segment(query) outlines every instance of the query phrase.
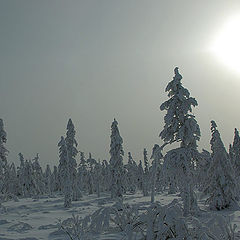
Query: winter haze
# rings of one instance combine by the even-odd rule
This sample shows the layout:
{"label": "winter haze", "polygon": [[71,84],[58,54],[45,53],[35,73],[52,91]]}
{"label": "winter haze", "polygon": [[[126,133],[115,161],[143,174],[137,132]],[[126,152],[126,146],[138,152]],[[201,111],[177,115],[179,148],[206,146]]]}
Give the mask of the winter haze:
{"label": "winter haze", "polygon": [[110,129],[113,118],[117,119],[124,145],[125,157],[128,151],[132,152],[133,158],[137,160],[142,159],[143,148],[146,147],[150,153],[154,143],[163,144],[158,136],[163,127],[163,120],[165,113],[160,111],[159,106],[168,98],[164,88],[174,75],[173,69],[177,65],[183,78],[183,84],[197,100],[199,106],[193,110],[201,129],[201,140],[199,146],[209,149],[210,131],[210,121],[215,119],[226,147],[233,141],[234,128],[240,128],[240,112],[238,108],[239,101],[240,73],[225,65],[209,51],[209,46],[228,18],[240,13],[240,2],[219,0],[207,1],[154,1],[130,0],[112,1],[100,0],[70,1],[54,0],[50,1],[0,0],[0,29],[1,33],[0,44],[0,111],[8,136],[7,149],[10,151],[8,161],[18,163],[18,153],[22,152],[26,158],[33,158],[36,153],[40,153],[40,162],[44,165],[48,163],[53,165],[58,163],[58,149],[57,144],[66,131],[67,122],[70,117],[75,125],[78,150],[92,153],[94,158],[109,159]]}

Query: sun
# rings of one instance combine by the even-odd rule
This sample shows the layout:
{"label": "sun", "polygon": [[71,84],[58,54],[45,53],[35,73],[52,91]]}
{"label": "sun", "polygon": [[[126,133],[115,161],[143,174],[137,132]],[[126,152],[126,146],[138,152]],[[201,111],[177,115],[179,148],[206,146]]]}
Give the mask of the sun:
{"label": "sun", "polygon": [[224,24],[220,31],[217,35],[211,46],[211,50],[218,59],[220,61],[226,65],[231,69],[236,71],[240,73],[240,15],[231,18]]}

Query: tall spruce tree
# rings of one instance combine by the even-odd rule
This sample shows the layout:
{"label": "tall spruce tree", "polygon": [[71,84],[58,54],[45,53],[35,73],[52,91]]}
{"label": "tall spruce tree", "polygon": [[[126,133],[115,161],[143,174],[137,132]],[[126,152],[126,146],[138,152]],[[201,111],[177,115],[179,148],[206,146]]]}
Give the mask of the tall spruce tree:
{"label": "tall spruce tree", "polygon": [[168,92],[169,100],[165,101],[160,107],[160,111],[166,110],[167,112],[164,118],[165,125],[159,136],[164,142],[162,148],[167,145],[176,142],[180,142],[180,148],[171,150],[166,154],[164,162],[165,169],[170,174],[177,178],[184,204],[184,214],[187,215],[191,212],[192,213],[196,212],[198,208],[193,189],[193,184],[190,182],[193,174],[193,165],[194,157],[197,153],[197,142],[200,138],[200,129],[195,117],[192,113],[192,107],[198,106],[195,98],[190,97],[190,94],[188,90],[182,86],[182,77],[179,73],[177,66],[174,70],[175,75],[172,81],[168,83],[165,91]]}
{"label": "tall spruce tree", "polygon": [[5,144],[7,140],[7,135],[4,129],[4,126],[3,121],[4,120],[0,119],[0,193],[4,191],[4,185],[7,185],[4,182],[4,176],[7,163],[7,157],[8,151],[5,146]]}
{"label": "tall spruce tree", "polygon": [[120,133],[118,127],[118,123],[115,118],[111,126],[111,133],[110,154],[110,158],[111,178],[111,196],[112,198],[119,197],[123,197],[124,189],[124,184],[123,178],[124,176],[123,159],[124,152],[122,147],[123,141],[120,135]]}
{"label": "tall spruce tree", "polygon": [[240,138],[238,130],[235,127],[234,136],[234,140],[232,146],[233,161],[232,161],[234,169],[235,169],[236,177],[239,178],[240,178]]}
{"label": "tall spruce tree", "polygon": [[211,146],[212,154],[212,159],[211,164],[208,171],[207,184],[206,188],[204,189],[204,193],[209,195],[208,200],[207,198],[207,203],[209,203],[210,209],[216,210],[220,210],[231,206],[236,204],[237,198],[237,185],[234,178],[234,173],[229,157],[222,141],[220,135],[219,131],[217,130],[217,126],[215,122],[211,120],[211,127],[212,137],[210,142]]}
{"label": "tall spruce tree", "polygon": [[17,175],[19,183],[19,192],[18,194],[22,196],[24,196],[24,166],[25,168],[24,163],[24,157],[22,153],[20,153],[18,154],[20,162],[20,166],[17,169]]}
{"label": "tall spruce tree", "polygon": [[71,119],[69,119],[67,126],[67,131],[65,140],[66,142],[68,153],[69,165],[70,177],[70,181],[72,186],[73,192],[73,200],[76,201],[80,199],[81,195],[80,189],[77,183],[77,165],[75,157],[76,157],[78,152],[77,147],[77,142],[75,138],[75,134],[76,134],[75,128]]}
{"label": "tall spruce tree", "polygon": [[60,161],[59,159],[60,165],[59,170],[60,176],[62,180],[62,188],[64,195],[64,207],[67,208],[71,207],[72,202],[72,198],[73,192],[71,179],[70,174],[70,167],[71,167],[68,154],[68,150],[66,142],[63,136],[62,135],[60,142],[58,143],[59,149],[59,155]]}
{"label": "tall spruce tree", "polygon": [[149,194],[149,183],[150,179],[149,168],[149,164],[147,156],[147,151],[145,147],[143,152],[144,162],[144,168],[143,183],[142,189],[143,191],[143,196],[148,196]]}
{"label": "tall spruce tree", "polygon": [[32,168],[34,172],[34,175],[35,181],[37,185],[37,190],[38,194],[42,194],[45,193],[45,182],[43,174],[42,167],[40,166],[39,159],[39,155],[37,152],[36,157],[33,158],[32,164]]}

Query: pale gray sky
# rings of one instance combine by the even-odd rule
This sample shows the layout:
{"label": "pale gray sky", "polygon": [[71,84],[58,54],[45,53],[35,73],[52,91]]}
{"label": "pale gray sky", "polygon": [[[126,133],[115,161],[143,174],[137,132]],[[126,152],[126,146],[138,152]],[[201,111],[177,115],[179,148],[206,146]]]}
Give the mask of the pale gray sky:
{"label": "pale gray sky", "polygon": [[183,84],[197,100],[199,105],[194,111],[202,133],[200,148],[204,147],[209,149],[210,131],[210,120],[215,119],[227,148],[232,139],[234,127],[240,128],[240,113],[238,106],[240,99],[239,91],[240,83],[240,74],[232,71],[208,51],[211,42],[228,18],[235,14],[240,14],[240,1],[212,0],[197,1],[191,0],[167,0],[163,1],[141,0],[87,0],[83,1],[43,0],[39,1],[25,0],[0,0],[0,116],[4,121],[8,137],[9,161],[19,162],[17,153],[21,152],[29,159],[39,152],[42,164],[58,164],[58,150],[57,145],[61,135],[65,135],[68,118],[72,118],[76,131],[80,150],[86,153],[92,152],[94,158],[109,159],[110,127],[114,117],[118,120],[121,135],[124,141],[124,152],[130,151],[136,160],[142,159],[142,148],[146,147],[150,153],[154,143],[162,144],[158,136],[163,126],[164,113],[159,110],[160,104],[168,98],[164,91],[167,84],[172,78],[174,66],[178,66],[183,77]]}

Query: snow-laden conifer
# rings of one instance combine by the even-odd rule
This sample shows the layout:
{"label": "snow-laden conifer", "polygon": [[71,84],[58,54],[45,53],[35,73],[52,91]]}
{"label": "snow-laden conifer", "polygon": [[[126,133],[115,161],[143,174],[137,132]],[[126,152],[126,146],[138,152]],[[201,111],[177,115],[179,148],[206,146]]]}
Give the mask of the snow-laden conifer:
{"label": "snow-laden conifer", "polygon": [[22,153],[20,153],[19,152],[18,157],[19,155],[20,165],[17,170],[17,175],[19,182],[19,195],[25,196],[24,195],[24,177],[25,179],[24,172],[24,157]]}
{"label": "snow-laden conifer", "polygon": [[58,171],[58,167],[56,166],[55,165],[53,171],[52,176],[53,185],[52,183],[53,191],[54,192],[56,192],[60,190],[60,184]]}
{"label": "snow-laden conifer", "polygon": [[8,151],[5,146],[5,144],[7,140],[7,135],[4,129],[4,126],[3,121],[4,120],[0,119],[0,162],[1,162],[0,164],[4,167],[6,165],[7,161],[7,157]]}
{"label": "snow-laden conifer", "polygon": [[126,187],[129,192],[134,193],[136,192],[137,188],[137,169],[138,171],[136,163],[133,159],[131,153],[132,152],[128,152],[128,162],[126,166],[125,166],[127,170],[126,177]]}
{"label": "snow-laden conifer", "polygon": [[17,178],[17,173],[16,168],[14,163],[13,162],[10,166],[10,178],[8,190],[10,193],[16,196],[18,195],[19,189],[19,182]]}
{"label": "snow-laden conifer", "polygon": [[159,136],[163,139],[165,145],[170,143],[176,142],[180,142],[182,147],[188,147],[197,148],[196,140],[197,142],[200,138],[200,129],[194,115],[190,113],[192,110],[192,106],[194,107],[198,105],[196,99],[191,97],[189,91],[183,87],[181,81],[182,77],[178,71],[178,67],[174,68],[175,75],[172,81],[168,83],[165,91],[169,93],[168,94],[169,100],[165,101],[160,107],[160,111],[167,110],[167,113],[164,118],[165,125]]}
{"label": "snow-laden conifer", "polygon": [[3,194],[4,182],[4,174],[7,163],[7,157],[8,151],[5,146],[5,144],[7,140],[7,135],[4,129],[4,126],[3,121],[4,120],[0,119],[0,193],[2,192]]}
{"label": "snow-laden conifer", "polygon": [[37,153],[35,157],[33,158],[32,165],[32,169],[33,167],[35,181],[37,185],[37,189],[36,189],[38,194],[44,194],[45,192],[45,180],[43,174],[42,167],[40,166],[39,159],[39,154]]}
{"label": "snow-laden conifer", "polygon": [[199,154],[199,158],[197,159],[196,166],[196,178],[195,180],[197,188],[201,191],[206,187],[207,181],[207,173],[209,168],[212,161],[211,154],[207,150],[203,149],[201,153]]}
{"label": "snow-laden conifer", "polygon": [[85,155],[84,152],[80,152],[80,162],[78,168],[78,184],[80,188],[81,191],[86,191],[87,189],[87,178],[88,174],[87,167],[87,163],[85,159]]}
{"label": "snow-laden conifer", "polygon": [[144,172],[142,164],[142,160],[140,160],[138,165],[137,174],[137,183],[138,189],[142,191],[143,190]]}
{"label": "snow-laden conifer", "polygon": [[71,207],[73,191],[72,188],[72,184],[70,176],[70,166],[71,166],[69,162],[68,149],[64,138],[62,135],[60,142],[58,143],[59,149],[60,165],[61,163],[60,173],[62,181],[63,187],[62,185],[64,196],[64,207],[67,208]]}
{"label": "snow-laden conifer", "polygon": [[70,180],[72,185],[73,193],[73,199],[74,201],[79,200],[79,199],[81,196],[80,190],[77,183],[77,165],[75,157],[77,156],[78,151],[76,147],[78,146],[75,136],[76,133],[74,125],[71,119],[69,119],[67,126],[67,130],[66,137],[65,139],[68,151],[69,165],[70,176]]}
{"label": "snow-laden conifer", "polygon": [[147,155],[147,151],[145,147],[143,152],[144,164],[144,168],[143,183],[143,187],[142,185],[143,189],[142,188],[143,192],[143,196],[148,196],[149,194],[149,183],[150,179],[149,168],[149,164]]}
{"label": "snow-laden conifer", "polygon": [[158,144],[155,144],[153,148],[152,153],[151,159],[153,159],[152,163],[151,172],[151,203],[154,203],[155,196],[156,174],[160,165],[160,158],[161,160],[163,156],[161,150],[161,149]]}
{"label": "snow-laden conifer", "polygon": [[221,139],[219,131],[217,130],[217,126],[215,122],[211,120],[211,127],[212,137],[210,142],[211,146],[212,154],[212,161],[210,167],[208,171],[207,186],[204,190],[204,193],[209,195],[208,200],[207,198],[207,203],[209,203],[210,209],[215,209],[220,210],[229,207],[236,204],[237,198],[236,194],[237,186],[233,174],[234,172],[229,158],[227,152]]}
{"label": "snow-laden conifer", "polygon": [[122,197],[124,192],[123,178],[124,176],[123,161],[123,157],[124,153],[122,145],[123,143],[118,127],[118,123],[115,118],[111,126],[111,133],[110,154],[110,158],[111,178],[111,197],[113,198],[118,197]]}
{"label": "snow-laden conifer", "polygon": [[143,152],[144,162],[144,172],[147,173],[149,169],[149,165],[147,156],[147,154],[148,156],[147,151],[145,147]]}
{"label": "snow-laden conifer", "polygon": [[105,160],[103,160],[102,163],[102,173],[103,181],[102,179],[103,183],[103,187],[104,191],[109,191],[107,192],[111,191],[111,181],[108,180],[111,179],[111,171],[110,164]]}
{"label": "snow-laden conifer", "polygon": [[37,184],[36,179],[34,172],[33,165],[31,161],[32,160],[25,160],[23,172],[24,179],[23,177],[23,193],[24,197],[37,197],[39,194],[39,189]]}
{"label": "snow-laden conifer", "polygon": [[200,138],[200,129],[195,117],[192,113],[192,107],[198,106],[195,98],[190,97],[189,91],[183,87],[181,81],[182,77],[179,73],[177,66],[174,70],[175,75],[172,81],[168,83],[165,91],[168,92],[169,100],[165,101],[160,107],[160,110],[166,110],[167,112],[164,118],[165,125],[159,136],[163,139],[164,143],[162,148],[168,144],[171,144],[175,142],[180,142],[180,148],[171,150],[165,155],[164,165],[165,171],[168,171],[168,175],[177,178],[182,195],[184,203],[184,214],[186,215],[197,210],[196,200],[193,191],[193,185],[191,181],[193,174],[193,164],[194,158],[197,153],[197,142]]}
{"label": "snow-laden conifer", "polygon": [[53,183],[52,178],[52,173],[50,167],[49,163],[48,165],[47,163],[46,169],[44,174],[45,182],[44,180],[45,184],[45,193],[48,193],[46,194],[51,195],[52,193],[52,188],[53,190],[52,183]]}
{"label": "snow-laden conifer", "polygon": [[98,161],[95,165],[94,172],[95,173],[94,176],[94,184],[96,188],[97,195],[98,199],[100,197],[100,193],[101,189],[100,188],[102,184],[102,180],[103,178],[101,172],[102,169],[100,168],[102,167],[99,159]]}
{"label": "snow-laden conifer", "polygon": [[94,190],[94,167],[96,164],[97,163],[95,159],[93,158],[92,157],[91,153],[89,153],[89,156],[87,160],[88,167],[87,178],[87,182],[88,192],[89,194],[93,194]]}
{"label": "snow-laden conifer", "polygon": [[19,191],[19,183],[17,177],[15,165],[13,162],[11,165],[7,163],[5,167],[4,178],[4,184],[3,191],[6,197],[12,197],[17,195]]}
{"label": "snow-laden conifer", "polygon": [[240,138],[238,130],[235,127],[234,136],[234,140],[232,146],[232,160],[233,166],[235,170],[236,177],[239,179],[240,179]]}

